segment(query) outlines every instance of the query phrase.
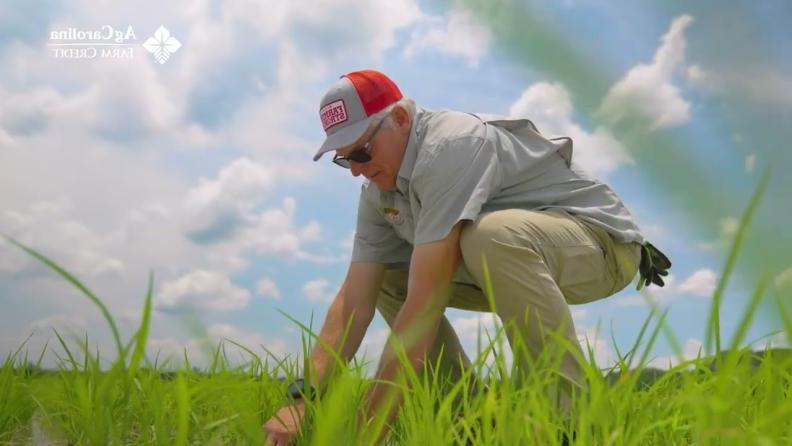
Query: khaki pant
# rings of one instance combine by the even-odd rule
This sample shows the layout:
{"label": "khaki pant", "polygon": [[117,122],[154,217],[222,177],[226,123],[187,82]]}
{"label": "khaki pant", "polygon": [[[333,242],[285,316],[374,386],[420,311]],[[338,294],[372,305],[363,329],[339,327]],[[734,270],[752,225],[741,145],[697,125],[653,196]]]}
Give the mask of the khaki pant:
{"label": "khaki pant", "polygon": [[[530,355],[538,355],[542,350],[561,348],[548,332],[559,331],[580,352],[580,348],[568,305],[585,303],[607,297],[626,287],[635,276],[640,258],[640,245],[636,243],[618,243],[603,229],[577,219],[561,209],[538,211],[511,209],[481,214],[475,222],[468,222],[461,232],[460,245],[464,263],[479,287],[463,284],[453,284],[450,306],[459,309],[490,312],[490,305],[482,290],[485,286],[482,256],[486,257],[496,311],[504,326],[513,351],[517,339],[521,339]],[[459,376],[470,363],[451,324],[444,315],[440,324],[438,335],[428,358],[433,364],[441,351],[440,368],[452,378]],[[377,302],[377,308],[391,327],[406,297],[408,271],[388,269]],[[583,385],[582,368],[572,354],[558,352],[562,357],[560,371],[573,382]],[[519,359],[515,351],[515,365],[527,373],[530,358]]]}

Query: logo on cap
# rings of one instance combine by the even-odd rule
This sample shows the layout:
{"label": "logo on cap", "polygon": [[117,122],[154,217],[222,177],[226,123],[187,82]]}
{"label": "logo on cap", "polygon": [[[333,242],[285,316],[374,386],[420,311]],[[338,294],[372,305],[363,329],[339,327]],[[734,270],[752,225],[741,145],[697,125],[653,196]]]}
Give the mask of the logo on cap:
{"label": "logo on cap", "polygon": [[339,99],[324,106],[320,111],[320,115],[324,130],[327,131],[327,129],[337,124],[347,121],[348,115],[343,100]]}

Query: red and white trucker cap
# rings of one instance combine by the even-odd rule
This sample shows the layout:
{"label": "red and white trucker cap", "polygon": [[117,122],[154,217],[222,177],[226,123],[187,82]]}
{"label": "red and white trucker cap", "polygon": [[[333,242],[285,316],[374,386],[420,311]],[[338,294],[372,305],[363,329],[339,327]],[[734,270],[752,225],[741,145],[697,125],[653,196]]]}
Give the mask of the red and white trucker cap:
{"label": "red and white trucker cap", "polygon": [[319,115],[327,137],[312,160],[316,161],[325,153],[352,144],[363,135],[371,123],[371,116],[402,98],[402,94],[396,84],[384,74],[375,70],[362,70],[351,72],[344,75],[332,86],[321,100]]}

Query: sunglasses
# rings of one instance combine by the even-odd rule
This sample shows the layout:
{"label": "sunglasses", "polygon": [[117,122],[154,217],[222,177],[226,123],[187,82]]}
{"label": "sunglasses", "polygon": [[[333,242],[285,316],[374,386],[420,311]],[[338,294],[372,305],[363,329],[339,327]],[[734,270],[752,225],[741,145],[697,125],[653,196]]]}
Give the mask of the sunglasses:
{"label": "sunglasses", "polygon": [[369,162],[372,158],[370,154],[372,148],[371,143],[374,138],[386,119],[386,118],[380,120],[371,136],[368,139],[362,146],[354,150],[348,156],[343,156],[335,155],[332,162],[344,168],[349,169],[351,160],[357,163],[364,163]]}

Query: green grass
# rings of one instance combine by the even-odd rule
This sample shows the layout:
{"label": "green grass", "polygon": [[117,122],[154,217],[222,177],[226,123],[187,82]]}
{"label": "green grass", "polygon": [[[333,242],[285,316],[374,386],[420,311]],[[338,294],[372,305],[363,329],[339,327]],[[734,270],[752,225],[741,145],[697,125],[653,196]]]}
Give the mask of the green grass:
{"label": "green grass", "polygon": [[[769,295],[775,298],[789,340],[792,326],[778,292],[767,275],[758,282],[726,351],[684,362],[681,348],[666,323],[667,313],[652,307],[630,351],[618,352],[619,364],[602,371],[588,348],[585,370],[589,385],[588,393],[572,400],[572,417],[564,416],[554,407],[557,358],[541,356],[532,372],[518,381],[504,359],[502,330],[489,336],[472,368],[455,385],[441,386],[433,372],[408,373],[403,383],[404,404],[386,442],[394,444],[436,445],[455,444],[561,444],[561,438],[574,438],[577,444],[619,445],[726,444],[792,444],[792,405],[789,394],[792,369],[792,353],[780,348],[754,354],[742,345],[760,302]],[[56,331],[57,345],[46,347],[58,353],[59,363],[57,370],[43,370],[40,366],[44,351],[30,359],[24,344],[0,366],[0,444],[264,444],[261,425],[287,401],[282,377],[298,376],[316,335],[294,320],[304,331],[302,354],[277,363],[258,356],[247,347],[228,341],[250,354],[249,362],[231,366],[222,343],[210,350],[211,362],[205,370],[195,369],[185,355],[174,363],[152,360],[146,352],[153,296],[153,277],[149,278],[139,329],[124,343],[111,313],[79,279],[36,251],[9,238],[10,242],[43,262],[81,292],[103,313],[119,352],[113,364],[102,363],[97,352],[92,352],[87,338],[69,343]],[[357,431],[353,416],[372,382],[355,362],[340,369],[326,394],[309,404],[300,444],[324,445],[366,444],[384,427],[375,423],[368,430]],[[765,176],[744,213],[713,302],[706,334],[709,343],[721,346],[720,309],[723,293],[746,231],[764,190]],[[663,336],[674,349],[681,363],[665,373],[646,367],[655,343]]]}

